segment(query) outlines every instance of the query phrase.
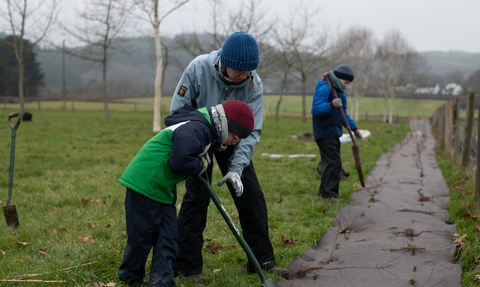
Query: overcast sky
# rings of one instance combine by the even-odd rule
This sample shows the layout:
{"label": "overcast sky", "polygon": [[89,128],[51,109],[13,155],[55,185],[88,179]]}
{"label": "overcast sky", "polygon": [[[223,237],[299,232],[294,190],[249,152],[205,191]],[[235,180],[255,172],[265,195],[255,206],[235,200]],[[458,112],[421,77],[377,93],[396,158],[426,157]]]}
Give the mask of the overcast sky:
{"label": "overcast sky", "polygon": [[[456,0],[452,1],[442,0],[333,0],[326,1],[322,0],[310,0],[314,3],[320,5],[321,9],[318,15],[319,19],[332,30],[342,30],[354,26],[361,26],[371,29],[377,39],[382,39],[385,33],[392,29],[397,29],[417,51],[454,51],[480,52],[480,0]],[[192,31],[195,27],[197,31],[207,30],[211,27],[208,0],[191,0],[181,10],[170,15],[162,22],[161,29],[163,34],[173,34],[185,31]],[[292,5],[299,2],[299,0],[262,0],[262,8],[270,13],[283,17],[289,17]],[[247,1],[239,1],[228,0],[230,8]]]}
{"label": "overcast sky", "polygon": [[[331,33],[345,30],[353,26],[360,26],[370,29],[378,40],[383,39],[385,33],[395,28],[402,34],[412,47],[421,52],[428,51],[460,51],[480,53],[480,0],[401,0],[303,0],[313,6],[319,6],[320,10],[315,19],[320,22],[319,26],[328,28]],[[199,32],[212,31],[210,4],[210,0],[192,0],[168,16],[161,24],[161,34],[167,36],[172,36],[178,33],[195,31]],[[266,11],[265,17],[270,18],[274,16],[285,19],[290,18],[294,10],[292,5],[297,5],[301,0],[261,0],[261,6],[259,10]],[[81,7],[84,1],[70,0],[60,16],[61,21],[72,23],[76,14],[69,4]],[[228,11],[247,4],[250,0],[237,1],[233,0],[224,0]],[[134,36],[153,35],[151,25],[146,25],[144,31],[136,31]],[[10,33],[8,23],[1,20],[0,30]],[[0,0],[0,8],[5,8],[5,2]],[[64,37],[54,37],[62,41]]]}

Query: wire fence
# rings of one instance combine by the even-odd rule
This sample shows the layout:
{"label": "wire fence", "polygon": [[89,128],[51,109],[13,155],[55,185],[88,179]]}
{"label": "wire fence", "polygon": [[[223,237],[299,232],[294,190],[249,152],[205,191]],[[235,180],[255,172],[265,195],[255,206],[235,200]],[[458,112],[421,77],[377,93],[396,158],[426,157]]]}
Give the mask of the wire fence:
{"label": "wire fence", "polygon": [[478,143],[478,105],[476,101],[477,96],[471,91],[466,97],[461,97],[457,95],[452,96],[452,100],[447,102],[436,110],[432,117],[432,128],[435,129],[439,137],[439,148],[447,152],[450,152],[452,157],[456,157],[462,160],[462,167],[469,168],[475,177],[477,168]]}

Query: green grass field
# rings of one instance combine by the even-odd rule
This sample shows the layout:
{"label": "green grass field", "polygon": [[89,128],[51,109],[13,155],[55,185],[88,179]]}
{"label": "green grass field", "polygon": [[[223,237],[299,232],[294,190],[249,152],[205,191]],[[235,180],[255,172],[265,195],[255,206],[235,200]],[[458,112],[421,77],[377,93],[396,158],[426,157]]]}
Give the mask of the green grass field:
{"label": "green grass field", "polygon": [[[423,100],[397,99],[395,105],[394,116],[406,117],[413,116],[423,116],[430,117],[437,108],[446,102],[439,100]],[[122,111],[151,112],[153,108],[153,97],[151,98],[136,98],[117,100],[109,103],[109,111]],[[301,116],[302,106],[302,96],[283,96],[279,111],[279,116],[293,116],[297,117]],[[365,115],[372,116],[378,116],[383,115],[383,99],[377,98],[362,98],[360,102],[359,109],[360,118],[365,119]],[[103,111],[103,102],[98,102],[66,101],[66,110],[80,110]],[[40,110],[60,110],[63,106],[63,102],[59,101],[44,101],[39,104],[38,102],[26,103],[26,111],[34,112]],[[279,96],[266,95],[264,98],[264,107],[268,106],[267,117],[274,117]],[[171,97],[162,97],[162,112],[168,113],[170,107]],[[312,117],[310,113],[313,97],[308,95],[305,100],[305,105],[307,118]],[[18,109],[18,104],[0,104],[0,109],[9,110],[13,110]],[[350,107],[347,112],[350,113]]]}
{"label": "green grass field", "polygon": [[[126,191],[117,181],[129,162],[144,143],[153,136],[151,112],[110,112],[110,119],[105,120],[101,111],[40,110],[33,113],[33,122],[21,122],[17,135],[13,194],[11,204],[17,205],[20,228],[7,227],[5,221],[0,226],[0,280],[22,279],[67,281],[53,286],[98,286],[109,283],[120,285],[116,273],[121,260],[126,241],[123,199]],[[265,194],[269,216],[270,236],[275,252],[277,266],[285,267],[308,248],[315,246],[322,233],[330,224],[340,205],[328,205],[316,195],[320,181],[316,170],[319,159],[318,147],[314,141],[304,141],[295,137],[312,131],[311,122],[303,123],[297,118],[282,118],[278,123],[272,118],[266,118],[261,141],[256,149],[253,159],[261,186]],[[206,243],[214,242],[220,250],[214,255],[204,247],[204,273],[211,281],[210,286],[257,286],[261,284],[258,276],[246,274],[246,256],[216,208],[212,203],[209,208],[208,223],[204,235]],[[390,125],[375,121],[359,121],[359,127],[372,131],[372,136],[359,143],[365,178],[373,167],[378,157],[402,139],[409,129],[407,123]],[[7,197],[10,143],[10,130],[7,123],[7,114],[16,110],[6,110],[0,128],[0,205],[5,206]],[[350,195],[359,185],[349,143],[342,150],[343,165],[353,175],[341,183],[341,197],[348,201]],[[238,227],[238,214],[226,187],[219,188],[214,189]],[[302,157],[269,158],[263,154],[315,154],[314,158]],[[283,234],[297,241],[298,245],[281,243]],[[177,286],[197,286],[181,278],[176,278]],[[221,179],[218,168],[214,168],[213,183]],[[179,205],[184,191],[183,182],[179,187]],[[34,286],[52,286],[53,283],[39,283]],[[275,274],[265,274],[276,280]],[[27,274],[39,274],[29,278]]]}

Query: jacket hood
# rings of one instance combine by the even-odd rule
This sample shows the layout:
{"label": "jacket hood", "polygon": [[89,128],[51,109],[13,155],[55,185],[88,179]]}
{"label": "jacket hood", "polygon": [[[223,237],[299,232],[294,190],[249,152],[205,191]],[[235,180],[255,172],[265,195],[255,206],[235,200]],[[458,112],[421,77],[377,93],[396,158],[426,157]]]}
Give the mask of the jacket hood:
{"label": "jacket hood", "polygon": [[189,121],[195,121],[200,122],[208,126],[212,134],[214,141],[211,146],[215,147],[221,143],[220,136],[217,131],[214,124],[212,115],[210,110],[204,109],[208,116],[196,109],[186,104],[182,107],[177,109],[170,115],[165,118],[164,122],[166,127],[168,127],[182,122]]}

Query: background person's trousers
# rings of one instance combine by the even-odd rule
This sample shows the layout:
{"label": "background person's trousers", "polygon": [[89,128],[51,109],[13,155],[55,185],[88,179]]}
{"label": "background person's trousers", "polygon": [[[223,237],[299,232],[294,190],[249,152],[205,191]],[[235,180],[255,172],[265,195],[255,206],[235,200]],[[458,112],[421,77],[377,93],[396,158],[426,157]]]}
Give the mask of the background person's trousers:
{"label": "background person's trousers", "polygon": [[320,150],[321,158],[320,164],[321,166],[321,175],[322,175],[320,187],[318,194],[324,198],[338,197],[339,193],[340,176],[340,172],[342,167],[340,152],[340,148],[341,144],[339,138],[330,138],[320,139],[316,141],[317,144]]}
{"label": "background person's trousers", "polygon": [[[210,202],[209,193],[192,177],[186,177],[186,190],[178,217],[179,229],[178,243],[179,247],[173,269],[176,275],[182,274],[186,276],[202,273],[202,267],[203,263],[202,250],[204,240],[202,235],[206,225],[208,206]],[[239,214],[240,223],[243,232],[243,236],[262,268],[269,269],[276,266],[272,245],[269,238],[267,210],[263,192],[260,187],[252,162],[243,170],[242,181],[244,188],[243,196],[237,198],[229,182],[227,184]],[[215,151],[214,154],[223,176],[228,172],[228,161],[233,152],[235,146],[231,146],[222,152]],[[255,266],[248,260],[247,267],[248,272],[256,272]],[[213,164],[211,164],[206,171],[211,182]],[[225,223],[225,228],[230,232],[228,227]]]}
{"label": "background person's trousers", "polygon": [[174,280],[172,272],[172,267],[177,248],[177,221],[175,205],[166,205],[152,200],[128,188],[127,189],[125,200],[125,206],[127,233],[128,237],[123,259],[118,271],[118,275],[120,280],[126,283],[134,284],[143,282],[145,275],[145,265],[149,252],[153,246],[153,251],[150,275],[149,286],[176,286]]}

